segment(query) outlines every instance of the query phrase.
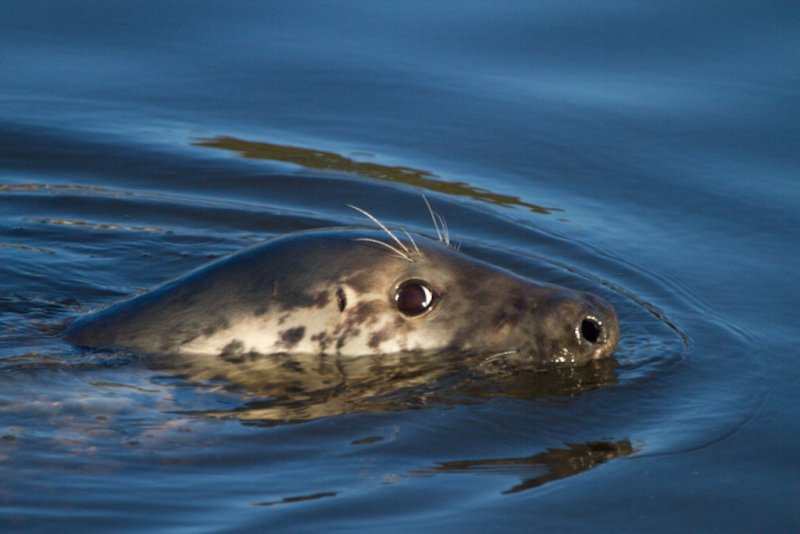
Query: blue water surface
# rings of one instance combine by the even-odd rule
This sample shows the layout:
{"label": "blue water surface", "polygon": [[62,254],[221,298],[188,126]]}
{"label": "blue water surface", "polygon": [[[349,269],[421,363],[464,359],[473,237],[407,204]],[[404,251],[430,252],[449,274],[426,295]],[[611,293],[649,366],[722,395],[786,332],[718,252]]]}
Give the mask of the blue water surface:
{"label": "blue water surface", "polygon": [[[325,531],[796,531],[800,524],[800,426],[796,304],[800,249],[800,8],[793,2],[509,2],[496,2],[16,2],[0,9],[0,522],[4,530]],[[192,383],[123,355],[94,354],[68,346],[59,335],[64,325],[79,315],[269,237],[300,229],[369,223],[346,205],[361,205],[388,223],[432,235],[423,193],[444,217],[464,252],[534,278],[600,294],[616,305],[624,332],[613,367],[594,374],[581,370],[493,386],[474,379],[439,381],[353,405],[348,395],[273,405],[219,383]]]}

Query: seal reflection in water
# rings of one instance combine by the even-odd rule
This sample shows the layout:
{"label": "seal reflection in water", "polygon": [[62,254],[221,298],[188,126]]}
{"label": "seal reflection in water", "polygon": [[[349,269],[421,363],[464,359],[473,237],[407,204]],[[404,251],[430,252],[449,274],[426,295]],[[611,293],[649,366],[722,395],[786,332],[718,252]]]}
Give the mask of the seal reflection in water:
{"label": "seal reflection in water", "polygon": [[458,252],[438,229],[439,241],[405,232],[393,232],[362,210],[356,208],[382,227],[379,231],[348,228],[299,232],[280,237],[214,262],[142,294],[77,319],[67,330],[67,339],[77,346],[134,350],[177,367],[190,378],[221,378],[246,386],[257,380],[249,371],[257,367],[307,370],[344,369],[360,360],[378,366],[430,363],[440,357],[472,362],[487,369],[534,368],[563,364],[578,365],[612,355],[620,334],[615,309],[600,297],[526,279]]}

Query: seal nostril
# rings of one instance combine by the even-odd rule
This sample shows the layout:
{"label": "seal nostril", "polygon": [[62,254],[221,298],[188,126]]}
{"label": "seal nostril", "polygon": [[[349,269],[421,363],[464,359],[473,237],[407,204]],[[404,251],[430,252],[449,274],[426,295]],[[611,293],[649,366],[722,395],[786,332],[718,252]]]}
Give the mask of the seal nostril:
{"label": "seal nostril", "polygon": [[600,339],[602,332],[602,326],[597,320],[592,317],[588,317],[583,319],[580,326],[580,332],[583,338],[591,343],[595,343]]}

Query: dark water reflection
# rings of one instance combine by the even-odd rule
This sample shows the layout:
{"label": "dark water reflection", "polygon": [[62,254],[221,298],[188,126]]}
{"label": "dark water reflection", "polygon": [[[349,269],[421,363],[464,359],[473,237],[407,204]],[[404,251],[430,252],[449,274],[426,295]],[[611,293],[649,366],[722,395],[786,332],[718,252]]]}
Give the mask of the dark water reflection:
{"label": "dark water reflection", "polygon": [[463,182],[445,181],[431,172],[400,166],[390,166],[356,160],[331,152],[308,148],[281,145],[272,143],[249,141],[228,137],[218,137],[194,142],[195,146],[225,149],[237,152],[246,158],[259,159],[289,163],[312,169],[339,171],[376,180],[393,182],[447,195],[462,196],[499,205],[525,207],[536,213],[547,214],[553,211],[562,211],[557,208],[547,208],[526,202],[518,197],[503,195],[472,187]]}
{"label": "dark water reflection", "polygon": [[[377,413],[423,409],[439,409],[446,406],[463,405],[505,397],[530,400],[545,399],[549,402],[565,402],[585,392],[615,384],[617,379],[613,371],[617,363],[612,359],[599,361],[580,367],[563,367],[535,372],[522,369],[505,375],[484,374],[466,366],[464,358],[459,357],[448,366],[440,355],[426,354],[421,361],[416,356],[389,361],[341,361],[324,373],[319,370],[293,369],[278,362],[266,370],[262,364],[255,369],[244,366],[241,377],[236,378],[238,389],[258,398],[232,409],[197,412],[188,412],[214,417],[232,418],[271,425],[275,424],[307,421],[323,417],[355,413]],[[434,366],[426,359],[431,357],[440,359]],[[181,373],[179,367],[171,372]]]}
{"label": "dark water reflection", "polygon": [[501,492],[505,494],[512,494],[536,488],[550,482],[562,479],[582,473],[614,459],[630,455],[636,452],[629,441],[624,440],[616,442],[600,441],[581,444],[567,444],[566,448],[552,449],[527,457],[472,460],[462,460],[443,462],[434,468],[418,470],[415,474],[420,475],[450,474],[467,473],[513,474],[523,477],[523,482]]}

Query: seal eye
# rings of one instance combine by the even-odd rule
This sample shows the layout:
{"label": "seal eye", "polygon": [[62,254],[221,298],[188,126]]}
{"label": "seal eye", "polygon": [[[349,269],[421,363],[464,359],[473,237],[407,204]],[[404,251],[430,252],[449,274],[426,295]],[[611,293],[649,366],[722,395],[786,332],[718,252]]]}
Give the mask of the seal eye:
{"label": "seal eye", "polygon": [[418,280],[410,280],[401,284],[398,288],[395,294],[395,300],[398,310],[405,315],[410,316],[418,316],[430,310],[435,302],[437,297],[436,293],[423,282]]}

